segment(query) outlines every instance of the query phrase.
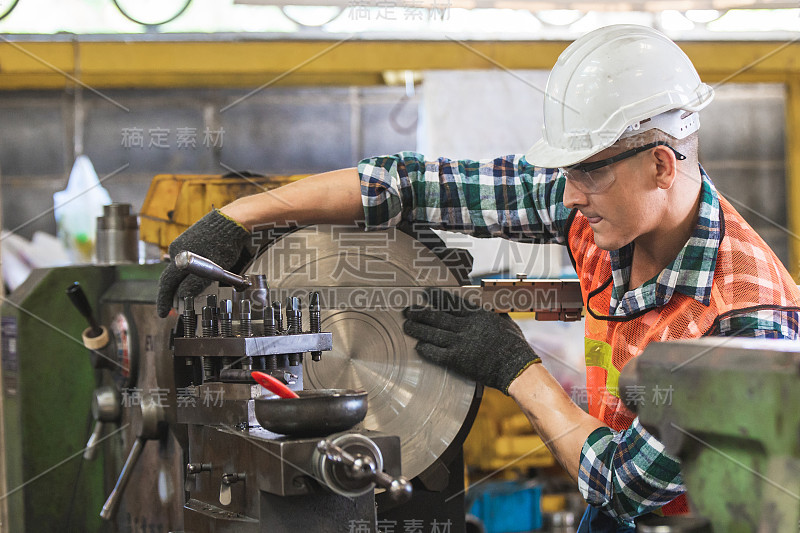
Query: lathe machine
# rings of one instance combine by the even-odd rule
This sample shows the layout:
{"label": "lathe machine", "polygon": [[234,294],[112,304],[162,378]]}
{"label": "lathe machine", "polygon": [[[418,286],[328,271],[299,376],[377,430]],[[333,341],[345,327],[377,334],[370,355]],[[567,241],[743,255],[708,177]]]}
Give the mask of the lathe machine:
{"label": "lathe machine", "polygon": [[[447,250],[432,232],[364,232],[357,229],[319,226],[293,231],[269,242],[243,273],[224,273],[197,256],[180,256],[181,266],[215,280],[204,294],[180,301],[178,311],[163,320],[156,317],[154,304],[161,264],[70,267],[37,272],[3,304],[3,382],[10,531],[233,532],[294,532],[439,531],[465,531],[462,446],[482,396],[480,386],[421,359],[402,330],[404,307],[453,294],[496,311],[538,311],[543,319],[579,319],[582,299],[575,281],[496,280],[468,287],[468,254]],[[280,400],[252,380],[252,371],[265,373],[302,395],[298,400]],[[90,327],[63,292],[68,287]],[[73,283],[77,281],[87,299],[83,304]]]}

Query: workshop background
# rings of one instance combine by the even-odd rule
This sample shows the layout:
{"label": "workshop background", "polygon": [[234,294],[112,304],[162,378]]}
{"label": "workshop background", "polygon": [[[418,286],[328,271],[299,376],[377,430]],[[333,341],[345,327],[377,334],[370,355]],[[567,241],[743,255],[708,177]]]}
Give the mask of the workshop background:
{"label": "workshop background", "polygon": [[[130,204],[133,214],[141,211],[154,176],[161,174],[219,174],[248,171],[270,175],[301,175],[354,166],[364,157],[410,149],[434,157],[478,159],[523,152],[542,135],[542,94],[550,67],[569,41],[593,29],[616,22],[652,25],[678,42],[716,93],[715,101],[701,113],[700,161],[720,191],[767,242],[797,280],[800,272],[800,42],[800,9],[795,1],[631,0],[616,3],[561,0],[530,1],[472,0],[0,0],[0,198],[2,202],[2,260],[5,296],[22,285],[33,268],[61,266],[75,262],[69,242],[58,242],[53,195],[65,189],[78,156],[86,155],[112,202]],[[580,504],[545,449],[496,477],[497,499],[476,492],[485,504],[532,505],[528,500],[504,498],[500,481],[517,483],[514,498],[534,498],[538,510],[525,517],[529,527],[485,523],[489,533],[537,530],[570,531]],[[472,239],[441,232],[446,244],[471,251],[473,282],[492,277],[571,278],[575,274],[562,247]],[[479,417],[465,453],[468,480],[481,479],[539,444],[504,398],[487,395],[483,407],[506,422],[497,425]],[[584,383],[582,322],[539,322],[524,314],[514,317],[569,394]],[[139,246],[140,261],[158,262],[161,254],[156,245]],[[478,446],[494,447],[493,457],[473,452]]]}

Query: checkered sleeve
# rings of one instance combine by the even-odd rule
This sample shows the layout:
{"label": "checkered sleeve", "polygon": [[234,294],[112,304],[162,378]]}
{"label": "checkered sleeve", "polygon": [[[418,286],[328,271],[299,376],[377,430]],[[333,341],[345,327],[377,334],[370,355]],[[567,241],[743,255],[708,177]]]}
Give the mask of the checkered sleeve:
{"label": "checkered sleeve", "polygon": [[592,432],[584,443],[581,453],[578,486],[581,493],[589,504],[600,508],[623,525],[632,526],[635,517],[657,509],[661,507],[685,492],[678,460],[665,452],[663,445],[643,428],[637,417],[626,431],[616,432],[607,427],[601,427]]}
{"label": "checkered sleeve", "polygon": [[411,152],[402,152],[397,154],[370,158],[361,161],[358,166],[367,229],[384,229],[402,222],[419,223],[438,229],[460,232],[479,237],[501,237],[525,242],[546,243],[564,243],[564,230],[569,213],[563,204],[564,178],[558,170],[530,166],[522,155],[512,155],[484,160],[451,160],[443,158],[427,162],[422,154]]}
{"label": "checkered sleeve", "polygon": [[800,315],[797,310],[779,309],[759,309],[736,314],[728,315],[721,319],[715,327],[713,335],[797,340]]}

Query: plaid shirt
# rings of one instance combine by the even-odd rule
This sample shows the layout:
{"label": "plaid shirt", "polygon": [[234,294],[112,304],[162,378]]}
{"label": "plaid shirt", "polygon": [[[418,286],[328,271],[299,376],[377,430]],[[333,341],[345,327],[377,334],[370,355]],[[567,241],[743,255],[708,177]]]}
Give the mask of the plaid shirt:
{"label": "plaid shirt", "polygon": [[[393,226],[402,221],[425,224],[434,228],[465,233],[478,237],[501,237],[524,242],[565,244],[565,230],[570,211],[563,204],[565,177],[557,170],[532,166],[519,154],[481,161],[440,159],[430,162],[418,153],[404,152],[395,155],[364,159],[358,166],[367,229],[379,229]],[[637,418],[627,430],[617,432],[607,427],[599,428],[589,435],[582,448],[578,486],[587,502],[602,509],[622,524],[631,525],[634,517],[659,508],[684,492],[678,460],[665,452],[662,444],[643,428]],[[672,262],[659,275],[633,290],[628,290],[633,250],[632,244],[610,253],[613,282],[610,314],[624,316],[665,305],[676,291],[708,305],[721,235],[718,193],[701,166],[702,185],[698,223],[690,239]],[[798,313],[791,311],[760,310],[730,317],[721,321],[716,335],[798,339]]]}

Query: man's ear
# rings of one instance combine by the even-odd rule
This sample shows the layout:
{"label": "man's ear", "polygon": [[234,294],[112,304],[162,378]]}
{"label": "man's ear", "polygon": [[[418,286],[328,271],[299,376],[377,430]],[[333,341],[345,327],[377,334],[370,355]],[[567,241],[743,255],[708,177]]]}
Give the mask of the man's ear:
{"label": "man's ear", "polygon": [[661,189],[667,190],[673,186],[678,173],[677,158],[672,150],[665,146],[660,145],[655,147],[652,153],[652,163],[655,167],[655,175],[656,185]]}

